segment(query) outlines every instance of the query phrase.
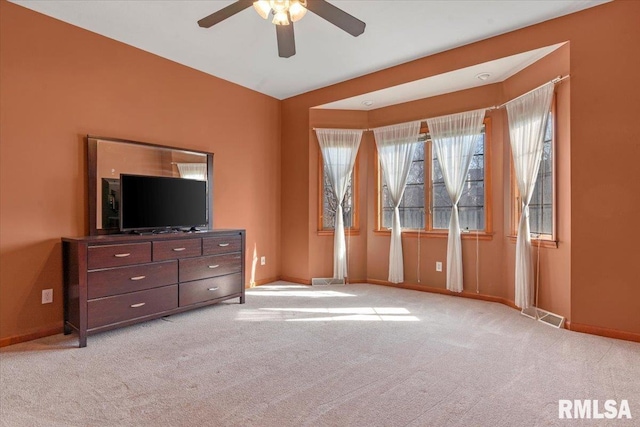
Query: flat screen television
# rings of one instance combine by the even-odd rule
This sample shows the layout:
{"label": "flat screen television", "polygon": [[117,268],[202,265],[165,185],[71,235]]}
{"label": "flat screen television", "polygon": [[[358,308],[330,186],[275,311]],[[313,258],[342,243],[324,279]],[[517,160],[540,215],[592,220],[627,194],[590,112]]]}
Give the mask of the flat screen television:
{"label": "flat screen television", "polygon": [[207,182],[180,178],[120,174],[120,231],[144,231],[188,228],[195,229],[208,227],[207,202]]}

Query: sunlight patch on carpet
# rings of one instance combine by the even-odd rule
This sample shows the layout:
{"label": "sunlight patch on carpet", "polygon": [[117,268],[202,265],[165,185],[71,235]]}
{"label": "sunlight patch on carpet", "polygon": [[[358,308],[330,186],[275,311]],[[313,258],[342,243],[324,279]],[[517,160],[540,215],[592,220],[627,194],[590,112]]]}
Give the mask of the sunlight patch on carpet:
{"label": "sunlight patch on carpet", "polygon": [[263,308],[259,310],[274,312],[296,314],[300,313],[307,314],[333,314],[334,316],[311,317],[301,318],[294,317],[284,319],[287,321],[379,321],[410,322],[421,321],[417,317],[411,316],[409,311],[405,308],[399,307],[353,307],[349,308]]}
{"label": "sunlight patch on carpet", "polygon": [[322,291],[314,290],[262,290],[254,291],[247,290],[245,295],[252,296],[270,296],[293,297],[325,298],[330,297],[355,297],[356,295],[336,291],[324,290]]}

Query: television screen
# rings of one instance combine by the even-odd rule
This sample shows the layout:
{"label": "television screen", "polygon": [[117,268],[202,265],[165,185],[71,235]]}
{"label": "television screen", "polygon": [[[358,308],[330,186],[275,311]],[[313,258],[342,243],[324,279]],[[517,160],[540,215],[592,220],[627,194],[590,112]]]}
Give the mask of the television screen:
{"label": "television screen", "polygon": [[207,226],[207,182],[189,179],[120,174],[120,230],[125,231],[130,231]]}

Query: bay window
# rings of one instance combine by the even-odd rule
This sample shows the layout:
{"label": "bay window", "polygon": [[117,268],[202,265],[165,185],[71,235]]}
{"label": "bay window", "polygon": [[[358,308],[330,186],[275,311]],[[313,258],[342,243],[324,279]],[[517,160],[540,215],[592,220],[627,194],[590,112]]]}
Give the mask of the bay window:
{"label": "bay window", "polygon": [[[421,130],[420,143],[413,159],[406,188],[399,208],[403,231],[418,231],[447,233],[452,207],[450,198],[445,187],[443,176],[425,125]],[[486,189],[489,173],[490,119],[485,118],[481,133],[478,137],[475,151],[465,183],[465,187],[459,203],[460,226],[462,230],[490,232],[488,209],[488,193]],[[382,181],[379,161],[378,165],[378,218],[377,231],[384,231],[391,227],[393,209],[386,186]]]}

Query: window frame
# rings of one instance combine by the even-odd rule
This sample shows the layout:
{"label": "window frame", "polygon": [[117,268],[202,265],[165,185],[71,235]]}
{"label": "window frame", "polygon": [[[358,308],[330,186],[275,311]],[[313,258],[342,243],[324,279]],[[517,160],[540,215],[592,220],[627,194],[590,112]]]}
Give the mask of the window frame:
{"label": "window frame", "polygon": [[[359,149],[355,161],[351,179],[352,184],[353,212],[353,222],[351,227],[345,227],[345,235],[359,235],[360,231],[359,214],[359,187],[358,183],[359,175],[360,151]],[[335,231],[333,228],[329,229],[323,227],[324,209],[324,161],[322,152],[319,148],[318,153],[318,209],[317,216],[318,220],[317,227],[317,231],[318,235],[334,235]]]}
{"label": "window frame", "polygon": [[[484,230],[471,230],[460,235],[464,239],[493,240],[493,231],[491,171],[492,132],[491,117],[487,116],[483,121],[485,138],[484,145]],[[402,234],[406,236],[419,236],[438,238],[448,238],[448,229],[433,228],[433,214],[432,210],[433,196],[432,188],[433,150],[431,138],[424,141],[425,147],[424,154],[425,158],[424,167],[425,181],[424,185],[425,197],[425,229],[403,229]],[[382,191],[383,183],[380,162],[376,149],[375,154],[375,166],[376,194],[374,226],[374,234],[385,235],[390,235],[390,230],[382,226]],[[427,123],[423,122],[420,129],[420,134],[429,133]]]}
{"label": "window frame", "polygon": [[[550,248],[558,248],[557,231],[557,104],[555,93],[552,100],[550,112],[552,130],[551,141],[552,165],[551,169],[552,181],[552,234],[544,234],[534,237],[533,233],[530,234],[531,240],[535,246]],[[511,223],[509,239],[513,242],[517,241],[517,231],[522,211],[520,200],[520,195],[516,179],[512,153],[510,148],[510,183],[511,189],[510,193],[511,199]]]}

